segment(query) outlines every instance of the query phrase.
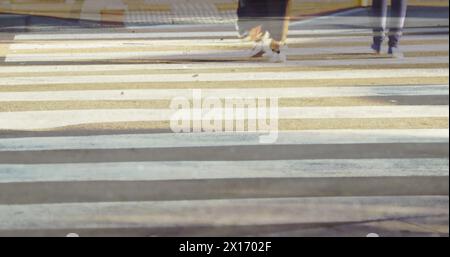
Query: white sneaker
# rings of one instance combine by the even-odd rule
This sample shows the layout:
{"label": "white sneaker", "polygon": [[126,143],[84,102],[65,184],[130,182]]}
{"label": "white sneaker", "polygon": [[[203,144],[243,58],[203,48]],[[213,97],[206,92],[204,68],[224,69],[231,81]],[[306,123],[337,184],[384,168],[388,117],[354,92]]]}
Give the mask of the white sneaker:
{"label": "white sneaker", "polygon": [[271,48],[272,39],[271,38],[269,33],[265,33],[267,34],[267,36],[265,35],[262,40],[262,44],[265,52],[266,53],[265,56],[269,55],[273,52]]}
{"label": "white sneaker", "polygon": [[262,42],[255,42],[254,46],[253,47],[250,52],[250,57],[252,58],[256,58],[263,57],[263,56],[265,53],[264,47]]}
{"label": "white sneaker", "polygon": [[272,50],[272,54],[269,58],[269,62],[276,63],[286,63],[287,61],[287,56],[285,52],[283,51],[273,52]]}
{"label": "white sneaker", "polygon": [[284,45],[280,47],[279,51],[274,51],[271,47],[272,40],[270,37],[266,37],[263,41],[263,45],[264,53],[263,57],[267,58],[269,62],[278,63],[285,63],[287,60],[286,50],[288,49],[287,45]]}
{"label": "white sneaker", "polygon": [[286,53],[287,49],[287,46],[283,46],[277,51],[275,51],[270,48],[264,48],[264,53],[263,57],[267,58],[269,62],[278,63],[283,63],[287,62],[287,57]]}
{"label": "white sneaker", "polygon": [[266,31],[262,37],[261,40],[264,42],[268,41],[271,37],[270,33],[267,31]]}

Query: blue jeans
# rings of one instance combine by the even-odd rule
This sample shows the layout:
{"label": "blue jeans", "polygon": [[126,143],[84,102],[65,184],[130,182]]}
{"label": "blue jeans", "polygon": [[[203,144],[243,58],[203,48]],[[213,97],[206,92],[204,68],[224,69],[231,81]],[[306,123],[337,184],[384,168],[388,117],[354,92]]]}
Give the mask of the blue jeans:
{"label": "blue jeans", "polygon": [[392,0],[392,8],[391,13],[389,18],[388,15],[388,0],[373,0],[372,11],[373,18],[374,22],[374,44],[381,44],[386,36],[386,32],[388,32],[389,42],[389,47],[394,47],[398,46],[402,33],[404,26],[407,10],[408,0]]}

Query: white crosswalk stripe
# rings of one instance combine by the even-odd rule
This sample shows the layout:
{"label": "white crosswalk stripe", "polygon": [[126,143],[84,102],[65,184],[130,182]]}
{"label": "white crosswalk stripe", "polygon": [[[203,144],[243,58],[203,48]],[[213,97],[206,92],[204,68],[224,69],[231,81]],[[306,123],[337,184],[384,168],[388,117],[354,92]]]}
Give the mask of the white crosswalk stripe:
{"label": "white crosswalk stripe", "polygon": [[367,70],[356,71],[352,70],[348,71],[333,71],[329,72],[325,71],[297,72],[285,72],[281,73],[277,72],[243,73],[207,73],[196,76],[189,74],[172,74],[150,75],[120,75],[76,76],[42,77],[17,77],[5,78],[0,82],[0,86],[29,85],[71,84],[85,84],[89,83],[93,84],[104,83],[136,83],[157,82],[161,83],[174,82],[215,82],[244,81],[285,80],[334,79],[363,79],[378,78],[382,76],[386,78],[404,78],[420,76],[421,77],[434,77],[445,76],[449,73],[449,69],[415,69],[403,70],[392,73],[388,70],[381,70],[374,71]]}
{"label": "white crosswalk stripe", "polygon": [[[0,234],[31,233],[41,230],[78,232],[99,229],[142,229],[207,226],[211,227],[281,225],[300,223],[325,223],[356,222],[425,215],[448,215],[449,139],[448,28],[434,28],[435,35],[419,35],[424,29],[413,29],[404,37],[406,58],[398,59],[372,55],[366,46],[368,30],[292,30],[287,64],[270,63],[263,59],[250,59],[251,45],[229,38],[237,34],[231,31],[150,32],[147,26],[144,31],[109,33],[95,33],[91,30],[75,33],[17,34],[9,47],[0,66],[0,221]],[[279,98],[277,141],[262,145],[259,138],[268,132],[245,132],[171,133],[169,123],[175,111],[169,108],[171,99],[182,97],[192,101],[194,89],[201,89],[202,97],[235,98]],[[335,46],[325,47],[325,42],[336,42]],[[349,37],[336,36],[343,33]]]}
{"label": "white crosswalk stripe", "polygon": [[278,68],[283,67],[287,68],[292,67],[322,67],[333,66],[368,65],[407,64],[441,64],[447,61],[448,57],[435,56],[431,59],[422,57],[413,57],[405,59],[364,59],[360,60],[356,59],[346,60],[312,60],[290,61],[284,64],[270,63],[241,62],[205,63],[199,64],[195,63],[175,64],[141,64],[137,65],[133,64],[123,64],[93,65],[86,66],[78,65],[70,65],[58,66],[52,65],[38,66],[34,65],[20,66],[15,65],[11,66],[0,66],[0,74],[7,76],[8,74],[33,73],[35,77],[44,74],[49,73],[100,72],[113,72],[138,70],[144,72],[144,71],[161,70],[195,70],[204,69],[217,70],[229,68],[233,69],[240,68]]}
{"label": "white crosswalk stripe", "polygon": [[[190,117],[192,112],[200,112],[202,116],[207,114],[211,110],[191,109],[187,109],[182,111],[171,109],[124,109],[120,110],[108,109],[102,109],[100,110],[80,110],[58,111],[42,111],[8,112],[0,113],[0,119],[2,121],[2,128],[7,130],[48,129],[59,127],[93,123],[122,122],[155,121],[170,121],[178,113],[184,117]],[[278,108],[278,119],[347,119],[380,118],[403,118],[426,117],[436,117],[447,118],[449,114],[448,106],[359,106],[355,107],[304,107]],[[232,111],[237,112],[234,116],[236,120],[245,120],[249,112],[258,113],[257,108],[216,108],[215,110],[221,113]]]}
{"label": "white crosswalk stripe", "polygon": [[[443,209],[435,206],[445,202],[445,197],[419,197],[420,206],[414,208],[402,203],[414,200],[410,197],[402,197],[395,199],[376,197],[365,199],[349,197],[345,199],[321,198],[308,198],[294,199],[290,198],[274,199],[245,199],[229,201],[221,200],[140,202],[114,203],[98,203],[94,205],[85,203],[67,204],[48,204],[25,206],[0,206],[1,220],[10,220],[10,223],[1,223],[0,230],[9,230],[20,229],[24,230],[53,229],[70,229],[81,230],[91,228],[138,228],[142,227],[157,228],[194,227],[212,223],[215,227],[236,225],[246,226],[253,225],[286,224],[293,222],[303,224],[307,223],[362,222],[366,220],[375,220],[380,216],[375,214],[381,212],[387,219],[411,213],[417,216],[430,214],[439,215]],[[287,209],[291,211],[278,213],[275,220],[271,214],[273,210]],[[314,215],[310,207],[318,205],[316,210],[323,215]],[[379,211],[379,203],[391,208]],[[103,221],[98,217],[105,217],[108,222]],[[187,217],[198,217],[202,216],[201,220]],[[361,208],[366,209],[362,216]],[[227,217],[221,220],[216,217]],[[158,217],[164,216],[163,221]],[[396,207],[394,211],[387,211]],[[44,211],[48,215],[41,215]],[[181,217],[179,213],[185,213]],[[297,215],[302,212],[305,215]]]}
{"label": "white crosswalk stripe", "polygon": [[[98,60],[123,59],[135,58],[158,59],[175,60],[184,59],[199,60],[206,59],[213,60],[219,58],[231,58],[250,57],[254,54],[252,49],[235,51],[229,50],[205,50],[196,50],[188,51],[184,50],[174,51],[148,51],[142,52],[138,51],[122,52],[90,53],[70,53],[20,54],[9,54],[5,61],[10,62],[33,62],[45,60],[48,61],[67,61]],[[321,47],[323,48],[309,48],[308,50],[292,48],[287,50],[288,53],[292,55],[307,55],[324,53],[331,54],[338,54],[363,53],[367,51],[367,47],[355,47],[351,48],[347,47],[337,47],[328,49]],[[440,44],[438,45],[434,45],[433,48],[423,48],[420,46],[407,46],[403,48],[406,53],[418,51],[428,52],[433,51],[449,51],[449,44]]]}
{"label": "white crosswalk stripe", "polygon": [[[222,179],[251,178],[259,177],[264,178],[291,178],[368,177],[423,176],[448,176],[449,159],[425,158],[418,159],[353,159],[343,160],[333,159],[311,160],[287,160],[265,161],[218,161],[208,162],[207,168],[201,161],[143,162],[99,163],[94,165],[89,163],[47,164],[1,164],[0,169],[9,171],[0,174],[0,183],[30,182],[93,181],[99,180],[108,181],[151,181],[174,180],[205,179]],[[92,167],[95,167],[95,178],[92,174]]]}
{"label": "white crosswalk stripe", "polygon": [[[240,133],[232,134],[215,132],[217,133],[191,134],[145,134],[111,135],[67,137],[5,138],[0,143],[0,151],[27,151],[50,150],[75,149],[95,149],[158,148],[181,147],[199,147],[232,145],[253,145],[259,143],[259,136],[264,133]],[[386,143],[448,143],[449,137],[446,129],[423,129],[395,130],[385,129],[383,130],[322,130],[281,132],[275,144],[282,145],[311,144],[341,144]]]}
{"label": "white crosswalk stripe", "polygon": [[[50,49],[54,50],[63,49],[89,49],[94,48],[98,49],[105,48],[130,48],[130,50],[137,47],[152,46],[154,47],[163,45],[166,46],[208,46],[223,47],[238,46],[242,47],[245,46],[249,47],[253,44],[244,42],[238,39],[229,39],[225,40],[215,39],[205,39],[199,38],[194,41],[190,40],[146,40],[145,39],[137,41],[132,39],[128,40],[92,40],[82,41],[78,40],[68,41],[67,40],[61,41],[37,42],[32,41],[23,43],[18,42],[10,47],[11,51],[26,50],[41,50]],[[349,42],[354,43],[367,43],[367,36],[350,36],[345,38],[339,37],[326,37],[330,42],[341,43]],[[432,43],[437,40],[448,40],[448,36],[441,36],[437,36],[428,38],[421,36],[409,36],[408,39],[412,41],[422,41],[426,43]],[[319,42],[324,39],[318,39],[314,37],[300,37],[298,38],[289,38],[287,42],[290,44],[297,44]]]}
{"label": "white crosswalk stripe", "polygon": [[[384,86],[360,87],[337,87],[319,88],[315,87],[295,88],[276,88],[254,89],[206,89],[202,90],[202,97],[212,97],[216,96],[229,97],[262,97],[267,98],[272,97],[285,98],[344,97],[394,96],[398,96],[449,95],[449,85],[424,85],[422,86],[404,86],[400,87]],[[0,98],[3,102],[12,101],[82,101],[105,100],[168,100],[178,97],[193,98],[193,90],[187,89],[148,89],[146,90],[116,90],[56,91],[34,92],[0,92]]]}
{"label": "white crosswalk stripe", "polygon": [[[174,33],[172,32],[160,33],[156,32],[124,33],[109,33],[101,34],[93,32],[94,33],[84,33],[50,34],[28,34],[18,35],[14,38],[17,40],[47,40],[94,39],[117,39],[130,38],[134,39],[139,38],[149,38],[153,39],[168,38],[196,38],[213,37],[217,38],[224,37],[235,37],[238,33],[234,31],[221,31],[217,32],[211,31],[201,32],[203,31],[191,32],[178,32]],[[348,35],[362,33],[371,33],[371,31],[367,29],[335,29],[329,30],[322,29],[318,30],[293,30],[289,31],[289,36],[314,35],[341,34],[346,34]],[[427,29],[418,28],[414,29],[409,29],[408,32],[420,33],[428,30]],[[435,32],[440,32],[444,33],[449,31],[448,28],[437,28],[432,31]]]}

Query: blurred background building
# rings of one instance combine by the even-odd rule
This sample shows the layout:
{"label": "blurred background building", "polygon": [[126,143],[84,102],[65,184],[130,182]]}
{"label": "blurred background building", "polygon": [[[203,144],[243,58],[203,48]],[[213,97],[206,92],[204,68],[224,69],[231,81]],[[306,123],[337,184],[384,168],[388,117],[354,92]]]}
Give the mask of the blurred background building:
{"label": "blurred background building", "polygon": [[[145,24],[200,24],[229,23],[235,21],[235,14],[238,0],[0,0],[0,13],[33,15],[51,17],[122,23]],[[354,7],[369,5],[371,0],[293,0],[293,16],[297,18],[302,18]],[[444,6],[448,6],[449,2],[446,0],[410,0],[411,5]]]}

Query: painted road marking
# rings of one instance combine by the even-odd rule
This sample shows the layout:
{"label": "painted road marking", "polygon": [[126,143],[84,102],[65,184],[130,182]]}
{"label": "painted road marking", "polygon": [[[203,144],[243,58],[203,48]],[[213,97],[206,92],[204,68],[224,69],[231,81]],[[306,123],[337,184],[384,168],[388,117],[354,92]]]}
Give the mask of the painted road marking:
{"label": "painted road marking", "polygon": [[[221,146],[244,145],[260,145],[259,139],[264,133],[217,133],[203,133],[195,134],[173,133],[113,135],[67,137],[46,137],[8,138],[0,139],[0,151],[30,151],[51,150],[74,149],[94,149],[159,148],[182,147],[200,147]],[[384,129],[382,130],[322,130],[300,131],[287,131],[279,132],[278,139],[272,144],[283,145],[314,144],[358,144],[381,143],[448,143],[449,139],[448,133],[448,129]]]}
{"label": "painted road marking", "polygon": [[415,159],[358,159],[336,160],[331,159],[313,160],[282,160],[260,161],[212,161],[207,163],[196,161],[150,162],[97,163],[34,164],[0,164],[0,183],[76,181],[154,181],[215,179],[258,178],[288,178],[315,177],[319,178],[348,177],[376,177],[439,176],[449,176],[449,160],[441,158],[426,159],[422,158]]}
{"label": "painted road marking", "polygon": [[[0,129],[11,130],[26,130],[45,129],[84,124],[96,123],[119,122],[156,121],[169,121],[178,110],[164,109],[103,109],[101,110],[74,110],[52,111],[5,112],[0,113]],[[339,119],[352,118],[356,119],[383,118],[388,118],[449,117],[449,112],[448,105],[442,106],[364,106],[342,107],[297,107],[279,108],[278,119]],[[235,108],[236,114],[235,119],[244,119],[247,112],[252,110],[256,113],[257,110],[251,108],[247,109]],[[191,110],[185,109],[179,114],[190,115]],[[216,109],[219,111],[226,111],[226,109]],[[209,110],[203,110],[204,113]]]}
{"label": "painted road marking", "polygon": [[[161,58],[173,60],[180,59],[203,59],[208,58],[214,60],[214,59],[227,58],[231,59],[236,58],[250,57],[254,54],[250,47],[249,50],[197,50],[159,51],[141,51],[113,52],[73,53],[69,52],[65,53],[42,53],[28,54],[12,53],[7,55],[6,62],[25,62],[42,61],[44,60],[48,62],[53,61],[69,61],[92,60],[122,59],[135,58],[154,58],[158,59]],[[353,54],[357,53],[364,54],[371,54],[369,47],[359,46],[353,47],[336,47],[328,48],[324,47],[316,48],[290,48],[285,51],[289,55],[303,55],[326,54]],[[449,51],[449,44],[435,44],[425,48],[419,45],[407,45],[402,48],[405,53],[414,52],[422,52]]]}
{"label": "painted road marking", "polygon": [[[281,98],[314,98],[337,97],[358,97],[381,96],[427,96],[449,95],[449,85],[424,85],[422,86],[391,86],[349,87],[328,87],[324,88],[318,87],[288,88],[257,88],[251,89],[247,88],[237,89],[201,89],[202,97],[212,97],[227,98],[256,97],[268,98],[272,97]],[[170,100],[176,97],[184,97],[192,100],[193,94],[193,89],[157,89],[125,90],[86,90],[64,91],[26,92],[0,92],[0,102],[21,101],[103,101],[107,100],[112,101],[139,100]]]}
{"label": "painted road marking", "polygon": [[448,76],[449,72],[449,68],[441,68],[437,69],[404,69],[393,72],[389,69],[369,70],[345,70],[323,71],[286,72],[272,72],[212,73],[205,73],[195,77],[191,74],[157,74],[113,75],[79,76],[60,76],[34,77],[30,76],[22,77],[11,77],[3,78],[0,82],[0,86],[28,85],[32,86],[39,85],[66,84],[88,84],[111,83],[135,83],[156,82],[160,83],[179,82],[210,82],[233,81],[262,81],[273,80],[284,81],[293,80],[336,79],[385,78],[431,77]]}

